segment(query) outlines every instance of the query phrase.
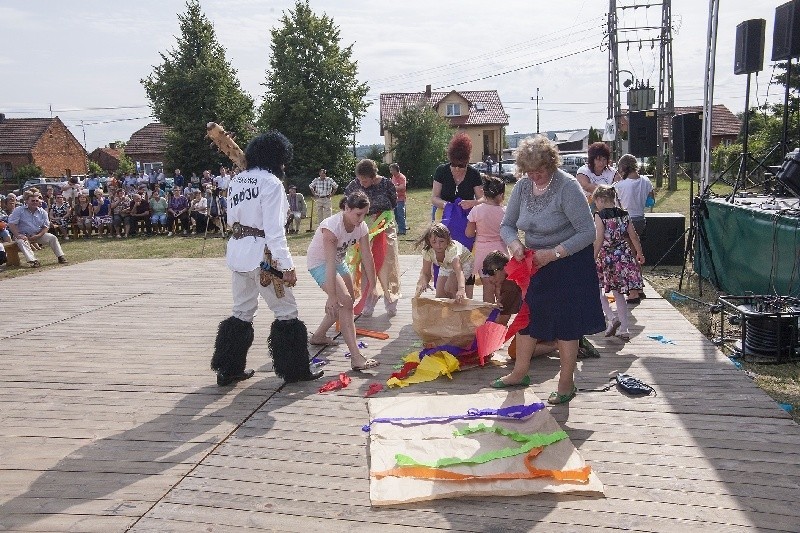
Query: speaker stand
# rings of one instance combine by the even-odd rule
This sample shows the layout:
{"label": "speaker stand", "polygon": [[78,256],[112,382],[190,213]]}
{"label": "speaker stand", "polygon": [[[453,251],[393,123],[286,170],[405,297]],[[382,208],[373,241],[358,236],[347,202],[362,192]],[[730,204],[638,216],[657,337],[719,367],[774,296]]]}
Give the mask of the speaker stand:
{"label": "speaker stand", "polygon": [[[750,115],[749,104],[751,84],[751,73],[747,73],[744,119],[744,124],[742,152],[737,160],[739,164],[739,169],[730,194],[727,198],[728,203],[733,203],[737,193],[740,189],[747,188],[748,179],[757,171],[758,167],[762,168],[766,171],[770,170],[764,163],[782,143],[775,145],[760,161],[748,152],[749,132],[749,119]],[[747,166],[749,161],[755,162],[757,166],[748,174]]]}
{"label": "speaker stand", "polygon": [[789,98],[792,75],[792,58],[790,57],[787,61],[786,79],[782,120],[782,150],[784,154],[788,153],[790,151],[788,137],[788,120]]}
{"label": "speaker stand", "polygon": [[[686,269],[687,261],[691,261],[694,265],[694,255],[696,247],[697,231],[699,222],[698,218],[699,210],[693,193],[694,189],[694,180],[693,163],[688,163],[688,172],[690,180],[690,192],[689,196],[690,206],[690,216],[689,227],[685,233],[686,237],[686,243],[684,256],[679,285],[679,291],[681,291]],[[703,296],[702,283],[702,276],[698,275],[698,288],[699,296]]]}

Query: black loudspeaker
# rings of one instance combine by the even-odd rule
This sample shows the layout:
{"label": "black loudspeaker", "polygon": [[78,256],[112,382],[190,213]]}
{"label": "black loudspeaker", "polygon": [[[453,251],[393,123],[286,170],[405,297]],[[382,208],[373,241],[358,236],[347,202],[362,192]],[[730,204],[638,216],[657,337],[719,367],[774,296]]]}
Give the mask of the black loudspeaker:
{"label": "black loudspeaker", "polygon": [[645,213],[646,227],[644,234],[641,238],[641,242],[646,265],[655,265],[653,264],[683,266],[685,247],[685,216],[680,213]]}
{"label": "black loudspeaker", "polygon": [[629,147],[628,151],[635,156],[639,157],[656,156],[658,151],[659,134],[658,129],[658,121],[656,111],[641,111],[637,112],[629,112]]}
{"label": "black loudspeaker", "polygon": [[750,19],[739,24],[736,28],[735,56],[734,65],[734,74],[747,74],[763,70],[763,63],[765,40],[765,31],[766,21],[763,19]]}
{"label": "black loudspeaker", "polygon": [[795,149],[794,151],[787,154],[781,167],[776,175],[776,179],[788,190],[797,197],[800,198],[800,149]]}
{"label": "black loudspeaker", "polygon": [[673,138],[673,146],[675,161],[679,163],[686,163],[701,162],[702,114],[701,113],[688,113],[686,114],[676,115],[672,118]]}
{"label": "black loudspeaker", "polygon": [[783,61],[793,58],[800,57],[800,0],[792,0],[776,8],[773,38],[773,44],[771,61]]}

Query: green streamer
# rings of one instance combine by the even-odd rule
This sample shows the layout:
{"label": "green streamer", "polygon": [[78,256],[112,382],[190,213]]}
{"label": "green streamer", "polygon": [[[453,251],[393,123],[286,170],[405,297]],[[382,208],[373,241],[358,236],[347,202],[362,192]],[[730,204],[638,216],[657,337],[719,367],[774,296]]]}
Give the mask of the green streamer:
{"label": "green streamer", "polygon": [[398,466],[423,466],[431,468],[441,468],[458,465],[468,465],[483,464],[493,460],[521,455],[526,453],[535,448],[549,445],[568,438],[567,434],[562,430],[551,433],[541,433],[525,434],[498,426],[487,426],[482,423],[475,426],[471,426],[454,432],[454,436],[464,436],[481,432],[492,432],[509,438],[523,445],[516,447],[509,447],[480,454],[469,458],[447,457],[431,462],[423,462],[417,461],[411,457],[403,454],[396,454],[395,459]]}

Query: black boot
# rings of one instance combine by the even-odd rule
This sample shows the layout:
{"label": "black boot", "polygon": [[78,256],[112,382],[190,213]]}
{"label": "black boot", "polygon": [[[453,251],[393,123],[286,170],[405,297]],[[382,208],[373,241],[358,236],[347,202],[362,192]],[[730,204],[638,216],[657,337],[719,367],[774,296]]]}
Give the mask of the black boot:
{"label": "black boot", "polygon": [[288,383],[314,380],[323,376],[324,372],[320,370],[311,371],[309,364],[311,358],[307,347],[308,336],[305,324],[296,318],[288,320],[275,320],[272,324],[268,342],[269,351],[273,359],[273,367],[276,374]]}
{"label": "black boot", "polygon": [[210,367],[217,372],[217,384],[222,387],[254,376],[254,369],[245,370],[247,352],[254,339],[253,324],[233,317],[229,317],[219,324],[214,350]]}

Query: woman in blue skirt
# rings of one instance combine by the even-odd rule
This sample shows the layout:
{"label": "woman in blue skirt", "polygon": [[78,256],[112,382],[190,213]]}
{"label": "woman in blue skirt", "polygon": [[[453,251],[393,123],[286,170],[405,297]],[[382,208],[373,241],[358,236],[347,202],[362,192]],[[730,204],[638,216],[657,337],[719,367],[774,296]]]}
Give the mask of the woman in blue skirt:
{"label": "woman in blue skirt", "polygon": [[[526,249],[533,250],[538,271],[533,275],[525,298],[530,310],[530,323],[518,334],[515,366],[511,373],[494,381],[491,385],[496,388],[530,384],[529,370],[531,358],[538,341],[557,341],[561,366],[557,390],[547,398],[550,404],[568,403],[578,391],[573,379],[581,336],[597,333],[605,329],[605,320],[600,304],[599,284],[593,256],[595,229],[589,206],[578,180],[559,169],[561,159],[555,144],[542,135],[525,139],[518,147],[516,163],[521,176],[510,197],[501,227],[501,235],[514,257],[521,260]],[[524,235],[524,244],[519,239],[520,230]]]}

